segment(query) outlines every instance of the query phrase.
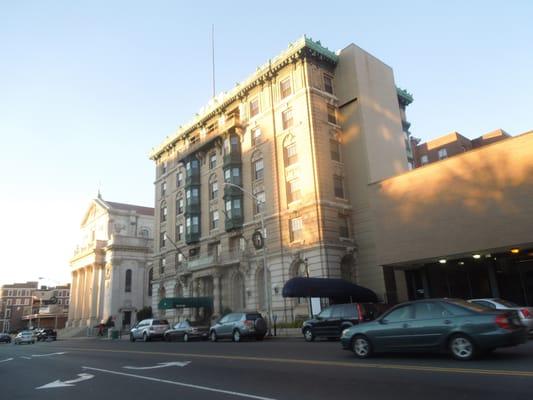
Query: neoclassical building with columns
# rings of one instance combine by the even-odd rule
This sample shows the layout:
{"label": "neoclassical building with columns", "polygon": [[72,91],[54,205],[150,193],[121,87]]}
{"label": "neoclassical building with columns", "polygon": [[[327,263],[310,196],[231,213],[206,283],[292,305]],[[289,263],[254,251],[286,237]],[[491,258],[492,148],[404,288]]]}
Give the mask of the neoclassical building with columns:
{"label": "neoclassical building with columns", "polygon": [[110,317],[115,321],[115,326],[127,328],[136,322],[136,311],[151,304],[151,269],[153,245],[154,213],[153,208],[106,201],[99,195],[91,203],[82,220],[80,241],[70,262],[72,273],[71,295],[67,327],[74,328],[91,328]]}
{"label": "neoclassical building with columns", "polygon": [[[301,276],[341,278],[371,288],[385,301],[389,296],[385,273],[376,263],[375,234],[369,184],[408,170],[412,159],[405,108],[412,100],[411,94],[396,88],[392,68],[352,43],[338,52],[331,52],[319,42],[303,37],[289,46],[286,50],[260,67],[250,76],[231,90],[214,98],[190,121],[152,150],[150,156],[156,167],[155,206],[153,310],[173,320],[182,310],[158,309],[162,298],[212,296],[216,316],[228,310],[252,310],[269,311],[280,320],[292,320],[308,313],[306,300],[282,297],[283,286],[292,277]],[[262,225],[261,220],[265,225],[266,247],[258,249],[252,245],[252,236]]]}

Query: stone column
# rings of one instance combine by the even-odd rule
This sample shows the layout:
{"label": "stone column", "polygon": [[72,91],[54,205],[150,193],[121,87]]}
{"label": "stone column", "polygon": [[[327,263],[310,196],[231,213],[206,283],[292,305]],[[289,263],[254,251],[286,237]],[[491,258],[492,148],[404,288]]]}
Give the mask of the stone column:
{"label": "stone column", "polygon": [[92,272],[91,281],[91,299],[89,315],[90,317],[90,323],[91,327],[96,325],[97,322],[98,312],[99,284],[98,275],[99,270],[100,270],[99,266],[95,263],[91,268]]}
{"label": "stone column", "polygon": [[88,275],[87,267],[82,268],[82,281],[81,285],[82,289],[81,293],[80,310],[80,326],[81,326],[85,327],[87,318],[86,308],[88,300],[87,274]]}
{"label": "stone column", "polygon": [[98,324],[104,317],[105,292],[105,266],[101,265],[100,265],[98,269],[99,280],[98,291],[98,305],[97,312]]}
{"label": "stone column", "polygon": [[77,326],[81,326],[82,311],[83,295],[83,270],[84,269],[80,268],[77,271],[77,290],[75,302],[75,316],[76,324]]}
{"label": "stone column", "polygon": [[74,326],[75,314],[75,301],[74,301],[76,297],[78,288],[77,287],[77,272],[72,270],[71,274],[72,278],[71,283],[72,281],[70,292],[70,299],[71,299],[68,310],[68,327],[70,327]]}
{"label": "stone column", "polygon": [[213,311],[214,315],[220,316],[221,314],[221,299],[220,280],[221,276],[220,273],[214,273],[212,277],[213,281]]}

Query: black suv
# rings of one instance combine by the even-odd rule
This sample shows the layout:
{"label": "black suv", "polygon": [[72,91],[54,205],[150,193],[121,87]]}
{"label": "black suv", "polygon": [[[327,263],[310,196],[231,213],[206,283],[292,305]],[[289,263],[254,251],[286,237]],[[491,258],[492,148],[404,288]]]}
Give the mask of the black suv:
{"label": "black suv", "polygon": [[349,304],[336,304],[324,309],[312,319],[304,322],[302,328],[302,332],[306,341],[311,342],[317,337],[322,337],[334,339],[339,339],[343,330],[359,323],[373,320],[388,308],[385,304],[367,303],[351,303]]}
{"label": "black suv", "polygon": [[43,329],[38,330],[36,333],[37,341],[47,341],[48,339],[53,340],[55,341],[57,338],[57,334],[56,330],[43,328]]}

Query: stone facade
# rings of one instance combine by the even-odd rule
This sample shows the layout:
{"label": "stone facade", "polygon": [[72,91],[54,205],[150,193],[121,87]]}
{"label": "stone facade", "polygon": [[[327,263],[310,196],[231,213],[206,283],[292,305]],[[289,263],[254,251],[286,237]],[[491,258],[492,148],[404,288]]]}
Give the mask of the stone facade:
{"label": "stone facade", "polygon": [[[183,296],[214,296],[214,314],[219,315],[226,310],[258,310],[266,314],[270,298],[273,314],[280,320],[292,320],[308,313],[306,300],[282,298],[281,291],[286,281],[294,276],[341,277],[374,289],[384,298],[383,272],[375,263],[372,233],[364,230],[364,218],[370,211],[368,204],[368,183],[406,171],[408,159],[398,95],[391,68],[352,44],[337,54],[304,37],[230,92],[213,99],[195,119],[152,151],[151,158],[156,163],[156,180],[154,278],[152,307],[156,310],[161,298]],[[266,249],[256,250],[251,242],[252,234],[261,228],[262,217],[265,225]],[[160,310],[169,320],[196,313],[190,310]],[[263,251],[266,251],[267,285],[263,268]]]}
{"label": "stone facade", "polygon": [[151,304],[149,285],[153,240],[153,208],[104,201],[100,196],[93,200],[81,223],[81,240],[71,261],[72,274],[71,295],[67,327],[92,327],[110,318],[115,321],[115,326],[127,328],[136,321],[136,311]]}

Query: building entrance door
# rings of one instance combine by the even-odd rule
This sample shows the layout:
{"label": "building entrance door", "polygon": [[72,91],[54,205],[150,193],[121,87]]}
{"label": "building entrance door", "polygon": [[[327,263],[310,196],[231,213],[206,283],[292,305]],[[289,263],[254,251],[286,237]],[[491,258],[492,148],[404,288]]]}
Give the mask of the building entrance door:
{"label": "building entrance door", "polygon": [[124,311],[123,320],[123,324],[122,322],[123,329],[129,329],[131,325],[131,311]]}

